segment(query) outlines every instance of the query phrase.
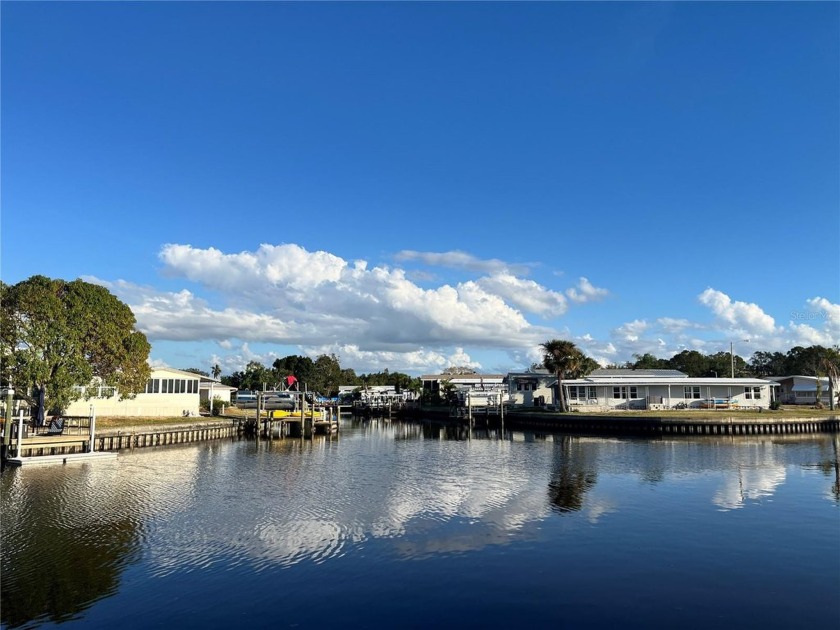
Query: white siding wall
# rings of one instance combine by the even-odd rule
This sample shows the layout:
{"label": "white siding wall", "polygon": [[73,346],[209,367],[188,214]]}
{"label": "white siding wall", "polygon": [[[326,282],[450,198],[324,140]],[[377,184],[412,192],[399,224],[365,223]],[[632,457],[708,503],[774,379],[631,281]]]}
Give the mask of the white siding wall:
{"label": "white siding wall", "polygon": [[199,394],[138,394],[134,399],[119,401],[118,397],[103,399],[92,398],[88,400],[81,399],[71,403],[67,410],[66,415],[88,415],[90,406],[93,405],[97,416],[140,417],[170,417],[181,416],[187,413],[191,415],[199,415]]}
{"label": "white siding wall", "polygon": [[[572,407],[584,410],[596,410],[643,409],[647,407],[650,396],[651,408],[656,409],[656,405],[662,405],[663,409],[672,408],[678,405],[685,405],[691,408],[703,408],[707,399],[723,399],[732,400],[733,404],[741,408],[754,407],[769,408],[770,400],[770,385],[752,386],[759,387],[759,397],[755,397],[754,391],[750,391],[749,398],[745,390],[745,386],[713,385],[697,384],[689,382],[684,383],[668,385],[649,385],[639,384],[634,386],[629,384],[601,385],[595,386],[597,395],[594,403],[589,396],[585,401],[570,399]],[[631,386],[636,388],[636,398],[631,398]],[[688,398],[685,390],[687,386],[691,388]],[[616,398],[614,387],[620,388]]]}
{"label": "white siding wall", "polygon": [[165,380],[196,381],[190,387],[193,393],[139,393],[132,399],[120,400],[116,394],[108,398],[99,398],[93,397],[86,400],[82,398],[70,404],[65,413],[69,415],[88,415],[91,405],[93,405],[97,416],[136,417],[173,417],[199,414],[199,380],[196,375],[168,369],[157,369],[152,371],[150,379],[155,380],[167,379]]}
{"label": "white siding wall", "polygon": [[540,379],[536,385],[536,389],[521,390],[517,388],[517,384],[514,382],[509,385],[510,400],[512,404],[521,405],[528,407],[533,406],[535,398],[543,397],[546,405],[550,405],[555,404],[554,397],[555,387],[548,386],[547,382]]}

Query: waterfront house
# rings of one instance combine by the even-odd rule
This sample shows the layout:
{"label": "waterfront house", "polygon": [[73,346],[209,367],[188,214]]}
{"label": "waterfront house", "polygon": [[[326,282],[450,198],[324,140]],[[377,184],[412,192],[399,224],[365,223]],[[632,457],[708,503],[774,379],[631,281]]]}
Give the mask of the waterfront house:
{"label": "waterfront house", "polygon": [[556,387],[557,379],[555,374],[543,368],[532,368],[523,372],[510,372],[506,378],[508,389],[508,400],[510,405],[519,405],[528,407],[550,405],[555,404]]}
{"label": "waterfront house", "polygon": [[459,392],[462,398],[466,391],[483,392],[497,392],[504,389],[506,375],[496,374],[481,374],[471,373],[469,374],[434,374],[421,376],[423,393],[443,395],[442,390],[445,384],[450,384]]}
{"label": "waterfront house", "polygon": [[360,401],[361,403],[376,406],[386,405],[389,403],[399,403],[408,401],[414,399],[414,393],[407,390],[397,391],[395,385],[360,385],[351,385],[347,386],[339,386],[338,391],[339,400],[349,401],[354,399]]}
{"label": "waterfront house", "polygon": [[774,383],[764,379],[742,378],[691,377],[677,370],[596,369],[584,378],[563,380],[564,392],[571,408],[583,411],[605,411],[635,409],[657,410],[678,408],[707,409],[769,408],[774,395]]}
{"label": "waterfront house", "polygon": [[198,416],[200,399],[200,375],[166,367],[168,368],[154,368],[143,392],[137,393],[134,398],[120,400],[119,393],[115,388],[96,384],[78,387],[82,396],[67,407],[66,415],[88,415],[91,404],[98,416],[140,417],[153,417]]}
{"label": "waterfront house", "polygon": [[792,376],[770,377],[767,378],[779,384],[778,398],[782,404],[812,405],[816,405],[818,384],[821,388],[820,402],[827,407],[830,403],[829,381],[828,377],[820,377],[796,375]]}
{"label": "waterfront house", "polygon": [[216,398],[221,399],[225,405],[230,405],[233,392],[237,391],[236,388],[224,385],[219,380],[208,377],[200,376],[199,393],[200,403],[208,402]]}

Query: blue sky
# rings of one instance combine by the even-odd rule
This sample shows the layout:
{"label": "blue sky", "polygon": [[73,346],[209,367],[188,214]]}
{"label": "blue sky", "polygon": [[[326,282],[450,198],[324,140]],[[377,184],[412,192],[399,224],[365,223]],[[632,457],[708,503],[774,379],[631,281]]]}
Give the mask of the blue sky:
{"label": "blue sky", "polygon": [[130,305],[152,344],[152,363],[206,369],[217,361],[228,374],[253,359],[269,365],[277,355],[334,353],[359,373],[387,368],[417,374],[466,363],[487,372],[521,368],[537,358],[538,343],[554,337],[570,338],[599,362],[623,362],[644,351],[667,357],[687,347],[713,353],[735,343],[740,354],[840,341],[840,4],[831,3],[2,3],[2,280],[12,284],[36,274],[101,283]]}

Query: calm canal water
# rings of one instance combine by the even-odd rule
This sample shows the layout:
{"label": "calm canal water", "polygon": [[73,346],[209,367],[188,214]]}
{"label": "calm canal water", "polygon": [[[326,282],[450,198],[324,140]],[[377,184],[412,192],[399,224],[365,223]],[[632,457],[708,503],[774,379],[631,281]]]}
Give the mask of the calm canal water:
{"label": "calm canal water", "polygon": [[123,452],[115,461],[6,470],[2,474],[2,623],[4,627],[167,628],[270,627],[628,627],[659,628],[760,627],[765,628],[840,627],[840,490],[838,486],[839,435],[647,439],[623,439],[519,433],[464,438],[436,425],[346,421],[338,437],[268,442],[226,441]]}

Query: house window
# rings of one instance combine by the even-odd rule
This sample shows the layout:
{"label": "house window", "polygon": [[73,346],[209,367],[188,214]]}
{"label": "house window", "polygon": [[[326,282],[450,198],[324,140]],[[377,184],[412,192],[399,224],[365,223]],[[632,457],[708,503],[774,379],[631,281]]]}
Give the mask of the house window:
{"label": "house window", "polygon": [[[634,399],[638,398],[638,391],[636,386],[613,386],[613,399],[627,399],[629,394],[629,399]],[[589,398],[596,398],[595,387],[590,387]]]}
{"label": "house window", "polygon": [[689,399],[700,399],[701,395],[700,390],[700,386],[684,386],[684,398]]}
{"label": "house window", "polygon": [[576,386],[570,386],[569,389],[569,395],[570,399],[577,399],[578,397],[578,387]]}
{"label": "house window", "polygon": [[755,399],[757,400],[761,398],[761,387],[745,387],[745,399]]}

